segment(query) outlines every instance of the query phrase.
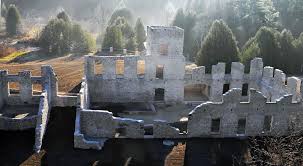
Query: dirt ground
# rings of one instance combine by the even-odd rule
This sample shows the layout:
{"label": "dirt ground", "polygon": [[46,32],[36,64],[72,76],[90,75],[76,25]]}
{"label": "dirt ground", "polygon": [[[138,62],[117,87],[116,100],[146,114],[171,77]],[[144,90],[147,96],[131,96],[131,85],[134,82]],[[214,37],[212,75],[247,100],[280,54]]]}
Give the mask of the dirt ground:
{"label": "dirt ground", "polygon": [[[59,89],[60,92],[67,92],[71,91],[74,87],[80,83],[83,77],[84,65],[83,66],[84,61],[84,57],[79,55],[79,56],[75,55],[71,55],[69,56],[59,57],[50,59],[41,57],[39,58],[35,58],[35,60],[18,63],[13,62],[13,63],[0,64],[0,70],[8,70],[9,74],[16,74],[21,71],[24,70],[28,70],[32,71],[32,75],[35,76],[40,76],[41,74],[41,66],[44,65],[51,65],[54,69],[54,70],[58,77]],[[34,87],[35,90],[39,90],[38,88]],[[15,88],[17,87],[13,87],[11,88]]]}

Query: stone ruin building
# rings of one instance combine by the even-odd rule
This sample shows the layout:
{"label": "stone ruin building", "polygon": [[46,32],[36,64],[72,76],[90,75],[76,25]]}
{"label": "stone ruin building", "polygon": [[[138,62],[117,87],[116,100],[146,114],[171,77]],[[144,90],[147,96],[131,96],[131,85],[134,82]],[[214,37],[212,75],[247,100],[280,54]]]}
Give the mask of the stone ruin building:
{"label": "stone ruin building", "polygon": [[[211,73],[206,73],[205,66],[197,67],[186,70],[186,63],[183,52],[184,31],[177,27],[164,27],[152,26],[147,28],[147,39],[146,52],[141,55],[95,56],[89,55],[85,57],[85,73],[78,96],[58,96],[58,82],[55,74],[51,66],[42,66],[41,77],[33,77],[29,71],[21,72],[17,75],[11,75],[4,71],[0,71],[0,130],[23,130],[31,128],[36,128],[36,139],[34,147],[36,151],[40,150],[52,106],[62,107],[71,106],[77,107],[74,136],[74,148],[93,149],[102,149],[105,142],[109,139],[129,138],[134,139],[149,139],[158,138],[162,139],[210,138],[234,138],[250,136],[265,136],[286,135],[292,132],[301,130],[303,126],[303,107],[302,100],[301,79],[294,77],[288,77],[280,70],[269,67],[264,67],[262,59],[256,58],[251,61],[249,74],[244,72],[244,65],[238,62],[233,62],[231,66],[231,73],[225,74],[226,63],[220,63],[212,66]],[[20,86],[20,94],[10,94],[8,87],[9,82],[18,82]],[[41,84],[43,89],[42,94],[37,95],[33,93],[32,84]]]}

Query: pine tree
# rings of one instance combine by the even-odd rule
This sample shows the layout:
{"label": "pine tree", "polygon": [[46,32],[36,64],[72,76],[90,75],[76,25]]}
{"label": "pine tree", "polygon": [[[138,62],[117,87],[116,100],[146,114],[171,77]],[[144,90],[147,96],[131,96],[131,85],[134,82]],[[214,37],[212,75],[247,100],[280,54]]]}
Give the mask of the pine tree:
{"label": "pine tree", "polygon": [[185,23],[185,15],[183,11],[183,9],[179,9],[177,12],[177,13],[173,21],[172,25],[175,26],[182,28],[186,27],[185,26],[184,21]]}
{"label": "pine tree", "polygon": [[125,8],[117,10],[112,14],[112,16],[111,17],[108,25],[111,26],[113,24],[114,24],[118,17],[124,17],[127,21],[129,23],[132,25],[134,24],[134,18],[132,13],[129,9]]}
{"label": "pine tree", "polygon": [[47,52],[53,54],[59,54],[59,55],[68,53],[73,52],[79,52],[84,53],[93,51],[96,47],[96,43],[93,37],[87,32],[83,30],[79,24],[73,24],[66,14],[62,12],[58,14],[58,18],[53,19],[49,21],[42,31],[40,36],[38,42],[41,48],[42,48]]}
{"label": "pine tree", "polygon": [[225,62],[227,66],[227,71],[225,72],[230,72],[231,64],[232,62],[236,62],[239,61],[239,52],[238,47],[237,47],[235,38],[230,28],[221,20],[220,21],[216,20],[218,21],[214,21],[212,25],[208,34],[203,42],[202,47],[197,56],[196,63],[200,66],[206,66],[206,71],[209,72],[211,71],[211,66],[216,64],[219,62]]}
{"label": "pine tree", "polygon": [[136,51],[137,49],[137,45],[135,37],[131,37],[127,42],[125,46],[126,49],[130,51]]}
{"label": "pine tree", "polygon": [[7,8],[5,4],[6,3],[2,3],[1,10],[1,16],[5,18],[6,18],[7,12]]}
{"label": "pine tree", "polygon": [[57,14],[57,16],[58,19],[61,19],[66,22],[70,22],[71,21],[69,17],[65,11],[63,11]]}
{"label": "pine tree", "polygon": [[143,51],[145,48],[144,43],[146,40],[146,32],[144,28],[144,26],[142,22],[141,18],[138,18],[136,22],[135,31],[136,35],[134,36],[136,36],[136,40],[138,45],[138,49],[139,51]]}
{"label": "pine tree", "polygon": [[303,33],[301,33],[300,37],[298,39],[294,40],[293,44],[295,48],[295,50],[296,58],[292,61],[296,61],[295,66],[296,66],[295,69],[296,73],[298,73],[302,74],[303,72],[303,62],[302,64],[303,60]]}
{"label": "pine tree", "polygon": [[102,46],[103,49],[109,49],[110,47],[114,47],[114,49],[122,49],[123,47],[123,36],[120,28],[116,26],[111,26],[107,28],[106,33],[104,37],[103,43]]}
{"label": "pine tree", "polygon": [[260,51],[260,57],[263,58],[265,65],[276,67],[279,67],[279,59],[281,59],[280,53],[279,42],[277,38],[275,33],[277,33],[276,31],[270,28],[266,27],[263,27],[257,32],[256,37]]}
{"label": "pine tree", "polygon": [[297,60],[296,59],[295,48],[293,44],[294,38],[292,34],[289,30],[284,29],[281,33],[280,38],[280,56],[278,65],[279,65],[281,70],[290,74],[294,74],[295,73]]}
{"label": "pine tree", "polygon": [[93,51],[93,50],[95,46],[95,42],[93,38],[89,33],[85,32],[79,24],[75,24],[73,25],[72,34],[72,40],[73,46],[72,50],[76,52],[81,52],[81,53],[85,52],[89,52]]}
{"label": "pine tree", "polygon": [[194,34],[193,29],[195,27],[196,21],[196,17],[190,13],[184,14],[183,9],[179,9],[172,24],[174,25],[172,26],[176,26],[181,28],[184,29],[184,45],[183,52],[185,56],[189,60],[194,60],[194,56],[198,53],[192,50],[195,50],[196,39],[195,38],[193,35]]}
{"label": "pine tree", "polygon": [[15,5],[10,5],[10,8],[9,6],[8,12],[6,16],[6,31],[8,34],[9,35],[15,35],[20,32],[21,18],[20,14],[18,10]]}

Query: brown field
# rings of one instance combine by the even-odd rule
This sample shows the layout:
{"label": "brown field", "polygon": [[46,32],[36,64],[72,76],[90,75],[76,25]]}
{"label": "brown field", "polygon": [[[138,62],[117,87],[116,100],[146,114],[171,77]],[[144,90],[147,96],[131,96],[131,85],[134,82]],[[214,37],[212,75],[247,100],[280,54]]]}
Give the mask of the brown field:
{"label": "brown field", "polygon": [[[24,70],[29,70],[31,71],[33,76],[40,76],[41,74],[41,66],[44,65],[51,65],[54,69],[55,73],[57,74],[59,86],[59,91],[62,92],[68,92],[81,82],[83,75],[84,68],[83,67],[84,57],[82,56],[64,56],[66,57],[61,57],[50,59],[45,59],[35,60],[30,62],[26,62],[21,64],[17,63],[12,63],[0,64],[0,70],[8,70],[9,74],[16,74],[21,71]],[[38,87],[39,86],[34,86],[34,90],[40,91],[38,90],[42,89]],[[13,84],[12,87],[17,89],[16,85]]]}

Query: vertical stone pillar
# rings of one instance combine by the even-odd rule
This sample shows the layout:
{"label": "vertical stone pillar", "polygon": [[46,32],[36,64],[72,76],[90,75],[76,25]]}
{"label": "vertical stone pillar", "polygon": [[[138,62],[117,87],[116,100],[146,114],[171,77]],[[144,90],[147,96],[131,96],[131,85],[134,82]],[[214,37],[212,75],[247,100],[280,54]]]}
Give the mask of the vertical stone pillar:
{"label": "vertical stone pillar", "polygon": [[85,63],[84,68],[85,66],[84,70],[85,78],[88,79],[92,79],[94,77],[95,73],[95,61],[94,57],[90,56],[85,56]]}
{"label": "vertical stone pillar", "polygon": [[238,62],[233,62],[231,68],[231,80],[232,78],[230,86],[231,89],[236,88],[242,89],[243,84],[244,70],[244,65]]}
{"label": "vertical stone pillar", "polygon": [[272,93],[272,101],[275,101],[281,97],[287,94],[285,88],[286,88],[285,83],[286,79],[286,75],[283,72],[283,71],[276,69],[275,72],[273,80],[273,83],[272,88],[273,86]]}
{"label": "vertical stone pillar", "polygon": [[293,95],[292,102],[299,102],[301,99],[302,101],[301,90],[302,83],[300,79],[296,77],[289,77],[287,80],[287,84],[286,88],[288,93]]}
{"label": "vertical stone pillar", "polygon": [[58,93],[58,81],[56,76],[54,72],[52,67],[48,65],[43,65],[41,68],[43,81],[42,82],[43,92],[45,89],[49,93],[48,95],[51,99],[51,101],[55,101],[57,97]]}
{"label": "vertical stone pillar", "polygon": [[271,97],[272,99],[272,92],[273,86],[272,88],[273,83],[272,85],[273,80],[274,68],[272,67],[267,66],[265,67],[264,67],[262,80],[261,85],[261,91],[266,97],[268,102],[271,102],[272,101]]}
{"label": "vertical stone pillar", "polygon": [[29,71],[22,71],[24,72],[19,72],[20,82],[19,81],[20,89],[20,97],[22,102],[26,103],[30,103],[30,102],[32,99],[32,89],[31,76],[31,72]]}
{"label": "vertical stone pillar", "polygon": [[221,102],[223,98],[223,88],[224,84],[225,70],[225,63],[218,63],[220,64],[214,65],[212,67],[212,71],[211,76],[212,74],[212,79],[210,95],[210,100],[214,102]]}
{"label": "vertical stone pillar", "polygon": [[127,53],[127,49],[123,49],[123,55],[126,55]]}
{"label": "vertical stone pillar", "polygon": [[249,88],[254,88],[252,89],[260,90],[260,85],[262,78],[263,66],[264,68],[263,62],[261,58],[256,58],[252,60],[250,66],[250,75],[249,73],[250,77]]}
{"label": "vertical stone pillar", "polygon": [[7,101],[8,95],[8,89],[7,74],[8,74],[7,71],[0,70],[0,110],[1,108],[5,103]]}

